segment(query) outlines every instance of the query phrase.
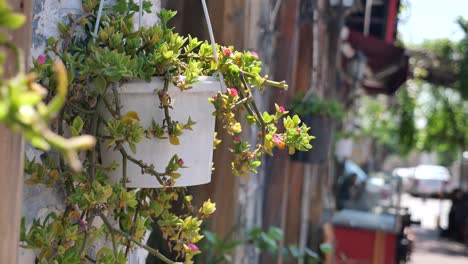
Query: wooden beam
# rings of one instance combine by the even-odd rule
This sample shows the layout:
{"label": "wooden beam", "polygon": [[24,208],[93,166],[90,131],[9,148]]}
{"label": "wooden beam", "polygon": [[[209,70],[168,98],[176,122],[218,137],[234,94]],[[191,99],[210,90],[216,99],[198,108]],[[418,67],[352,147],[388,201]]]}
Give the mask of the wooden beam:
{"label": "wooden beam", "polygon": [[[265,187],[265,197],[263,209],[263,225],[266,229],[270,226],[278,226],[283,227],[286,235],[285,240],[280,245],[296,244],[299,231],[300,200],[302,181],[302,164],[292,164],[288,166],[290,159],[286,152],[282,151],[277,151],[274,157],[268,158]],[[278,15],[278,27],[274,41],[274,50],[272,56],[272,68],[273,78],[277,80],[286,80],[290,88],[288,93],[274,89],[271,93],[271,105],[275,102],[286,106],[288,94],[292,95],[295,91],[295,87],[297,66],[299,41],[298,42],[299,30],[298,24],[300,0],[283,0],[281,4]],[[261,263],[279,263],[284,260],[263,254]],[[287,190],[287,195],[277,195]],[[293,207],[296,211],[290,211]]]}
{"label": "wooden beam", "polygon": [[[21,218],[21,208],[23,184],[23,167],[24,143],[21,135],[16,134],[4,126],[0,126],[0,226],[0,263],[9,263],[14,264],[18,262],[19,239]],[[33,3],[25,0],[18,1],[8,0],[9,3],[16,12],[23,13],[27,18],[26,24],[20,29],[12,33],[12,41],[20,48],[25,52],[25,58],[29,58],[29,53],[31,45],[31,41],[32,23],[31,24]],[[14,63],[7,63],[6,68],[6,76],[11,76],[15,75],[14,68]],[[10,55],[8,61],[12,60]]]}

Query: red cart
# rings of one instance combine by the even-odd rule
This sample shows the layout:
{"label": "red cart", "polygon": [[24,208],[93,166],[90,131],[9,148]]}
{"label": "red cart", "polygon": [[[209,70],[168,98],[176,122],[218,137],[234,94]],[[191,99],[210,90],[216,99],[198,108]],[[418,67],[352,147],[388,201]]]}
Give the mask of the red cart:
{"label": "red cart", "polygon": [[372,178],[368,178],[364,184],[366,193],[361,194],[360,199],[356,199],[356,203],[347,201],[343,209],[334,213],[332,220],[335,237],[335,256],[337,263],[356,264],[395,264],[406,263],[409,259],[411,254],[414,237],[411,233],[410,226],[418,222],[412,221],[408,209],[400,207],[401,193],[401,180],[398,178],[392,178],[385,180],[381,187],[371,186]]}

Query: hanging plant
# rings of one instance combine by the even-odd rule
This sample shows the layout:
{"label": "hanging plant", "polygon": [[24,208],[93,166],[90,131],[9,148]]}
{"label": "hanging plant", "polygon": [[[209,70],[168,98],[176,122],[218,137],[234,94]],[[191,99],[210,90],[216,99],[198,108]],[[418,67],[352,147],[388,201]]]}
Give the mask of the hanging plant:
{"label": "hanging plant", "polygon": [[337,100],[332,99],[328,100],[322,99],[314,94],[306,95],[302,93],[298,93],[293,99],[289,107],[294,114],[301,116],[305,116],[312,115],[331,119],[340,120],[344,117],[344,112],[342,104]]}
{"label": "hanging plant", "polygon": [[333,138],[332,129],[335,121],[343,118],[344,112],[341,103],[336,100],[325,100],[320,98],[314,94],[305,95],[300,93],[294,97],[289,107],[293,113],[299,115],[306,125],[310,127],[314,130],[314,134],[317,139],[313,149],[309,151],[296,153],[291,157],[293,161],[296,161],[308,163],[319,163],[324,161],[328,158]]}
{"label": "hanging plant", "polygon": [[[166,26],[176,12],[164,10],[159,14],[160,24],[147,28],[134,28],[133,17],[140,6],[122,0],[107,8],[100,21],[99,0],[83,1],[83,14],[77,19],[70,18],[69,24],[58,24],[62,39],[48,39],[46,55],[34,60],[35,71],[40,77],[39,82],[46,87],[54,87],[58,80],[51,72],[56,56],[64,61],[70,78],[65,107],[57,121],[72,135],[91,134],[99,139],[97,147],[85,153],[80,153],[84,159],[85,171],[74,173],[53,162],[42,164],[30,160],[26,167],[40,169],[47,177],[37,178],[34,182],[64,188],[66,209],[62,212],[51,214],[43,220],[35,220],[30,228],[22,234],[23,246],[38,250],[38,263],[82,263],[85,259],[98,263],[126,263],[129,251],[135,246],[142,247],[166,263],[175,263],[156,250],[143,245],[143,237],[155,221],[173,251],[178,253],[177,260],[189,264],[200,251],[196,245],[203,237],[200,233],[202,221],[215,212],[215,204],[208,200],[198,209],[191,204],[192,197],[186,193],[181,179],[190,179],[190,168],[198,164],[182,156],[184,143],[189,146],[189,150],[196,152],[198,147],[207,147],[211,150],[220,141],[212,137],[194,145],[203,136],[193,131],[206,128],[196,127],[203,118],[208,118],[208,128],[214,131],[210,116],[216,116],[227,133],[232,136],[234,159],[231,164],[233,174],[246,177],[256,171],[263,154],[272,154],[274,148],[288,148],[290,153],[300,150],[305,151],[313,147],[308,143],[313,137],[308,134],[309,128],[301,122],[298,116],[290,117],[283,107],[277,105],[274,113],[260,112],[252,96],[252,89],[264,89],[268,86],[287,89],[285,82],[274,82],[260,75],[261,63],[255,53],[235,51],[233,47],[225,47],[210,44],[192,37],[182,37]],[[259,144],[252,146],[241,138],[242,127],[239,118],[245,118],[249,124],[259,127]],[[97,238],[106,238],[112,246],[98,248],[95,254],[90,250]],[[153,141],[163,142],[152,149],[167,149],[166,157],[147,152]],[[191,95],[201,92],[201,107],[188,108],[186,103],[195,101]],[[204,152],[209,158],[203,157],[205,175],[211,172],[211,152]],[[174,201],[182,202],[182,208],[177,214],[170,210]],[[208,113],[196,114],[206,104],[212,108]],[[146,177],[142,185],[132,185],[137,177]],[[143,10],[148,11],[151,7],[146,1]],[[278,122],[283,124],[284,131],[277,129]],[[49,88],[49,95],[57,94],[56,90]],[[104,225],[97,225],[95,219],[101,219]],[[210,87],[202,88],[207,79]],[[220,80],[212,80],[214,74]]]}

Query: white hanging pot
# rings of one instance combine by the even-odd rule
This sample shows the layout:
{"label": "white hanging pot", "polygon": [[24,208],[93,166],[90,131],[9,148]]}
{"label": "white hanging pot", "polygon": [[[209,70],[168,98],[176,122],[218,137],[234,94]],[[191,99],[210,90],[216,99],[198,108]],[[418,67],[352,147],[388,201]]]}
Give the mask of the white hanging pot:
{"label": "white hanging pot", "polygon": [[[200,77],[200,81],[189,90],[182,91],[171,83],[168,89],[172,104],[170,111],[171,120],[185,122],[190,118],[197,124],[192,126],[193,130],[183,130],[183,134],[179,137],[180,145],[171,145],[168,139],[149,139],[145,137],[137,146],[137,153],[133,154],[129,149],[128,144],[124,144],[127,153],[149,165],[153,164],[157,172],[164,172],[169,161],[176,153],[184,162],[185,168],[179,168],[177,172],[182,175],[175,180],[175,187],[198,185],[209,183],[211,179],[215,118],[212,114],[214,109],[208,98],[214,96],[220,89],[221,85],[216,77]],[[122,114],[132,111],[138,113],[141,126],[146,129],[150,127],[153,119],[161,125],[164,119],[164,110],[159,108],[160,102],[156,91],[164,87],[164,80],[155,76],[150,83],[142,80],[128,82],[117,88],[120,98]],[[127,165],[127,176],[128,180],[127,187],[136,188],[157,188],[161,187],[156,178],[149,174],[142,174],[141,167],[128,160]],[[102,148],[103,165],[109,164],[113,161],[122,164],[122,154],[117,150]],[[122,175],[122,165],[117,170],[109,173],[109,177],[112,182],[120,182]],[[106,97],[113,99],[111,92]]]}

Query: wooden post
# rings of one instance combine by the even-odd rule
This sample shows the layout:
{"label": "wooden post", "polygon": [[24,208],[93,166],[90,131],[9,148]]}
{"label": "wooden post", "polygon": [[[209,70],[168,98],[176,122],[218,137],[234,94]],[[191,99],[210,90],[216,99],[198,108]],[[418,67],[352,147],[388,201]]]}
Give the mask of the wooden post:
{"label": "wooden post", "polygon": [[[311,209],[311,203],[313,198],[315,203],[317,195],[312,196],[313,181],[317,181],[319,176],[318,173],[319,165],[315,164],[306,164],[305,168],[302,192],[301,211],[301,222],[299,242],[299,249],[301,253],[304,253],[307,245],[308,236],[309,232],[309,224],[311,215],[310,213]],[[303,257],[298,260],[298,264],[305,264],[305,257]]]}
{"label": "wooden post", "polygon": [[[18,260],[19,239],[21,216],[21,207],[23,184],[23,167],[24,145],[22,136],[14,133],[2,125],[0,128],[0,263],[16,264]],[[26,24],[20,29],[12,33],[12,40],[16,46],[24,51],[26,59],[29,57],[29,53],[31,42],[31,30],[32,2],[24,0],[18,1],[8,0],[9,4],[16,12],[23,13],[27,18]],[[14,64],[10,62],[5,64],[6,76],[12,76],[16,74],[14,71]],[[12,61],[10,56],[7,61]]]}

